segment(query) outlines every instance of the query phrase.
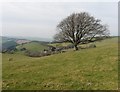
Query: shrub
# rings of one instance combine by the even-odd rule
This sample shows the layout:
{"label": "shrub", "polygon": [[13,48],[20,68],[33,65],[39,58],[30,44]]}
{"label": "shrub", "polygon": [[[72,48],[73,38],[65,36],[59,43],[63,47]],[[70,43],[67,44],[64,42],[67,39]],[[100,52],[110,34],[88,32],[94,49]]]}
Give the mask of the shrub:
{"label": "shrub", "polygon": [[95,44],[91,44],[90,43],[89,48],[95,48],[97,46]]}

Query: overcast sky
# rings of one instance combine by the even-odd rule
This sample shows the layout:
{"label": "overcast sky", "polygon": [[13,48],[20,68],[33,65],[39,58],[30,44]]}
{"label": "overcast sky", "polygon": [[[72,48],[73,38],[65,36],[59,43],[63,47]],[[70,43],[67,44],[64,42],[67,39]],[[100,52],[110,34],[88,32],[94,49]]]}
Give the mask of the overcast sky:
{"label": "overcast sky", "polygon": [[95,17],[99,19],[101,19],[103,24],[108,24],[111,35],[118,35],[118,11],[117,2],[77,2],[17,2],[8,2],[2,4],[2,34],[0,34],[0,35],[7,36],[21,36],[47,38],[52,38],[56,32],[56,25],[64,18],[65,18],[72,13],[76,13],[83,12],[83,11],[87,12]]}

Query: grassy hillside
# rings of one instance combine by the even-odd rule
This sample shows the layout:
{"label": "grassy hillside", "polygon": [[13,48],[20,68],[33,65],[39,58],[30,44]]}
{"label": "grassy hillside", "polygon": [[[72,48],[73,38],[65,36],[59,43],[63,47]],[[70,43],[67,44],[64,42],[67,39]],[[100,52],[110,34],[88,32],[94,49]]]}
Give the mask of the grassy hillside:
{"label": "grassy hillside", "polygon": [[21,45],[17,46],[17,49],[26,48],[27,50],[34,51],[38,51],[43,50],[49,47],[43,44],[38,42],[32,41],[32,42]]}
{"label": "grassy hillside", "polygon": [[[58,54],[44,57],[36,58],[28,57],[21,54],[3,54],[3,89],[42,89],[49,89],[47,90],[54,89],[62,89],[89,90],[91,89],[96,90],[94,89],[100,90],[98,89],[105,90],[114,90],[118,88],[118,47],[117,38],[112,38],[114,39],[108,39],[101,42],[96,42],[96,48],[85,49],[77,51],[73,51],[71,50],[65,53]],[[12,61],[8,61],[9,57],[14,59]]]}

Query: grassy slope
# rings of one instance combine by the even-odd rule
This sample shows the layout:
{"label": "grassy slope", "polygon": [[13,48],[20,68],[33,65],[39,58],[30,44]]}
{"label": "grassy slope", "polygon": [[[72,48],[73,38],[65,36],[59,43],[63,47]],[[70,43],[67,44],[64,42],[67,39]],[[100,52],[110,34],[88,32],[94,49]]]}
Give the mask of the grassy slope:
{"label": "grassy slope", "polygon": [[[108,89],[112,90],[113,89],[117,89],[118,85],[117,86],[118,74],[118,58],[117,50],[118,52],[117,39],[115,38],[113,39],[109,39],[104,41],[100,43],[96,43],[97,47],[97,48],[86,49],[78,51],[70,51],[65,53],[49,56],[38,58],[34,58],[28,57],[18,54],[3,54],[3,89],[76,89],[76,90],[80,89],[84,89],[88,90],[93,89]],[[7,58],[13,57],[13,61],[9,62]]]}
{"label": "grassy slope", "polygon": [[18,49],[23,48],[25,48],[32,51],[39,51],[47,48],[48,47],[44,45],[37,42],[31,42],[29,43],[17,46]]}

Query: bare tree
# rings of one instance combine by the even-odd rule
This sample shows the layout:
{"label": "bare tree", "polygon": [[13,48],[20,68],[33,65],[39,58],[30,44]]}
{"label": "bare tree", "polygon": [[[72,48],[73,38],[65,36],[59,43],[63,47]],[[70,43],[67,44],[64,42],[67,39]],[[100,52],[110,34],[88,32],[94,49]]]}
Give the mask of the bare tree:
{"label": "bare tree", "polygon": [[78,51],[78,44],[86,41],[90,41],[96,37],[101,37],[110,35],[109,34],[109,32],[106,25],[102,25],[101,22],[101,20],[97,19],[85,12],[80,12],[82,13],[74,13],[69,16],[61,21],[57,26],[57,30],[58,30],[56,35],[54,37],[55,41],[67,42],[71,42],[74,46],[76,51],[77,49]]}

